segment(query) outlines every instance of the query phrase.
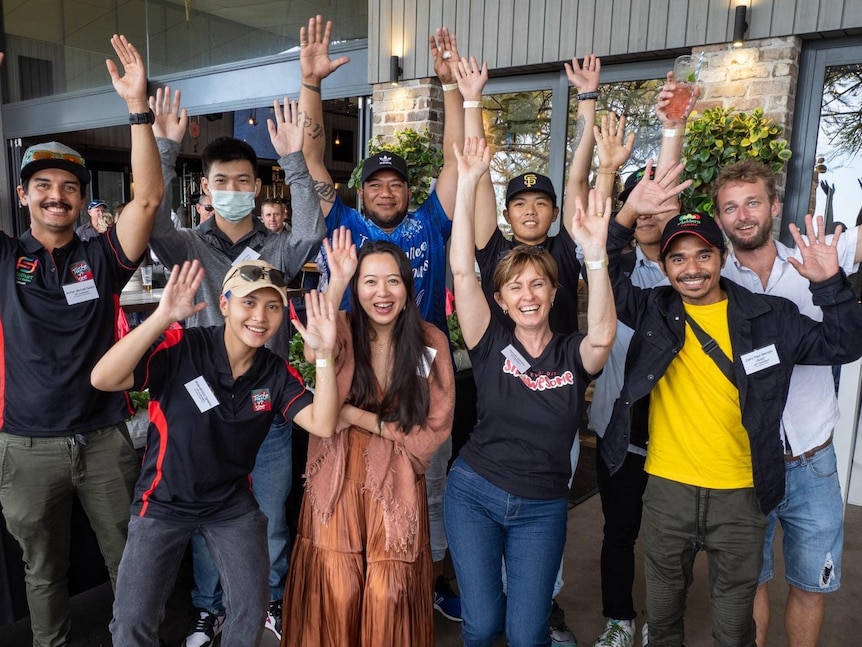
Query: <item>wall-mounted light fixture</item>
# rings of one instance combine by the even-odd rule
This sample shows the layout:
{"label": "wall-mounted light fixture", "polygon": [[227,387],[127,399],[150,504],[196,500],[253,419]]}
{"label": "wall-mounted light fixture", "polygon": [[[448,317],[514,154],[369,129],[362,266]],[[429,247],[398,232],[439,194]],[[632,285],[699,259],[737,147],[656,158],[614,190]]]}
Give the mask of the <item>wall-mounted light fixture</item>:
{"label": "wall-mounted light fixture", "polygon": [[400,57],[396,55],[392,55],[390,58],[390,82],[392,87],[397,87],[399,81],[403,70],[400,65]]}
{"label": "wall-mounted light fixture", "polygon": [[248,121],[248,124],[252,126],[256,126],[258,122],[257,123],[256,114],[256,108],[251,111]]}
{"label": "wall-mounted light fixture", "polygon": [[744,38],[749,26],[747,20],[747,5],[743,2],[739,2],[735,8],[734,27],[733,31],[732,46],[735,48],[741,48],[744,44]]}

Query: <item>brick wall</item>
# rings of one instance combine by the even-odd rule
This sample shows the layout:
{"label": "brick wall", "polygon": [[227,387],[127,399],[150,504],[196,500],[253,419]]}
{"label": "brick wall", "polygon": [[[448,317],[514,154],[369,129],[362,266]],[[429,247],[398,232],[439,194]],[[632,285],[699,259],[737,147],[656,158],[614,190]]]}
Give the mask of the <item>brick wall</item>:
{"label": "brick wall", "polygon": [[443,122],[443,95],[442,88],[436,79],[419,79],[400,82],[397,87],[391,87],[390,83],[376,84],[373,91],[373,136],[382,135],[385,141],[392,139],[396,131],[411,128],[422,133],[427,127],[438,144],[442,146]]}

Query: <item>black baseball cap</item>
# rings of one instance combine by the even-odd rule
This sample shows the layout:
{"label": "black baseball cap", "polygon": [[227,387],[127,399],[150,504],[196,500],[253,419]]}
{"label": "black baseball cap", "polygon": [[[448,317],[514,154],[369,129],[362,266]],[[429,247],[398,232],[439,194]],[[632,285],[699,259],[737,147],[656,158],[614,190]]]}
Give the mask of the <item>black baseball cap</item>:
{"label": "black baseball cap", "polygon": [[363,164],[361,174],[361,184],[364,184],[374,174],[380,171],[387,170],[393,171],[402,177],[405,181],[409,183],[409,178],[407,165],[405,160],[398,155],[389,151],[381,151],[365,159]]}
{"label": "black baseball cap", "polygon": [[557,198],[552,181],[547,176],[537,173],[529,172],[518,176],[509,181],[506,192],[506,206],[517,195],[524,192],[538,192],[546,194],[553,200],[554,206],[556,206]]}
{"label": "black baseball cap", "polygon": [[660,256],[664,258],[668,246],[674,239],[682,235],[695,235],[708,245],[724,252],[725,246],[723,233],[714,219],[708,214],[701,212],[692,212],[677,215],[667,222],[662,234],[660,248]]}

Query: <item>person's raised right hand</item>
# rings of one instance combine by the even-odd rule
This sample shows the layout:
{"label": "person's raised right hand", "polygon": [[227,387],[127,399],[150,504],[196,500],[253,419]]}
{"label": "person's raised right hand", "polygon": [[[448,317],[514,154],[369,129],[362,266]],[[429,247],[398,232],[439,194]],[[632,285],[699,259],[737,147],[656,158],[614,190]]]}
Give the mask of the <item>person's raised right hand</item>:
{"label": "person's raised right hand", "polygon": [[322,16],[318,15],[309,19],[308,26],[300,29],[300,65],[303,83],[319,87],[321,81],[343,65],[350,61],[349,57],[344,56],[334,60],[330,59],[329,50],[332,27],[332,21],[327,21],[324,29]]}

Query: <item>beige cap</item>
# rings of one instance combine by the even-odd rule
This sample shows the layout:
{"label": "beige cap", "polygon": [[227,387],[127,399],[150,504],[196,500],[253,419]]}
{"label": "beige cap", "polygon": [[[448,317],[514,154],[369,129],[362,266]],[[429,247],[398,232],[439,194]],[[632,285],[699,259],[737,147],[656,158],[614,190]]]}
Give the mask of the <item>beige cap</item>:
{"label": "beige cap", "polygon": [[222,290],[223,295],[229,293],[238,296],[246,296],[259,289],[270,288],[277,290],[281,296],[284,305],[288,306],[288,299],[284,274],[265,261],[261,260],[248,260],[231,267],[224,278]]}

